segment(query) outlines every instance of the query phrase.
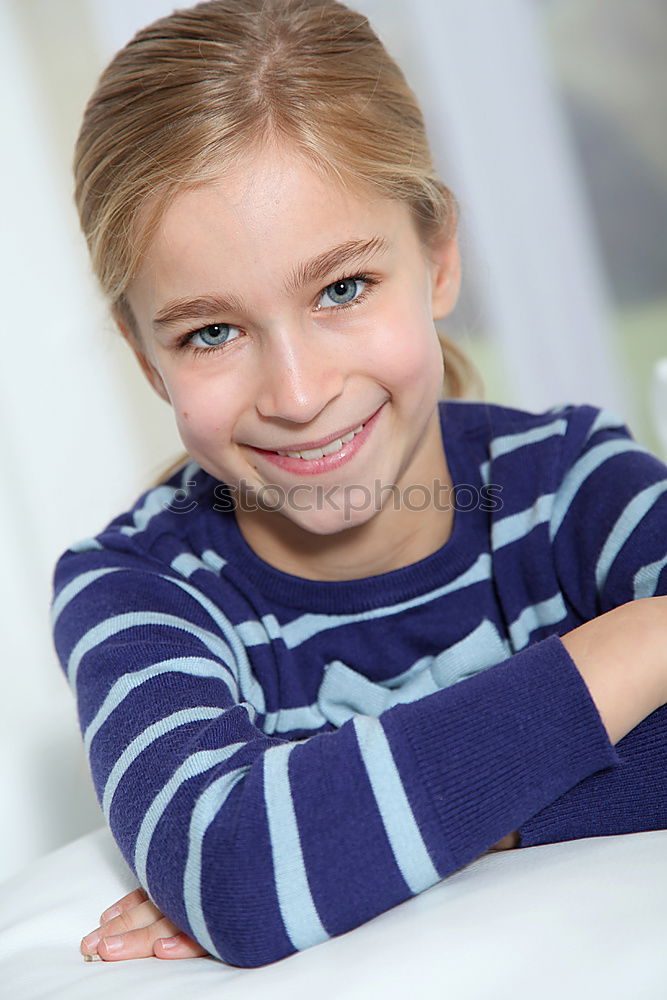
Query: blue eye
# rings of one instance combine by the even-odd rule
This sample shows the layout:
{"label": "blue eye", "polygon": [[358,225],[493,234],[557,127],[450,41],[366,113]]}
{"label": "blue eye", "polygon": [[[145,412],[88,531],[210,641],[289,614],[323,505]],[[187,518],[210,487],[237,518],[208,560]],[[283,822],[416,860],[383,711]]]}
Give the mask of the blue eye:
{"label": "blue eye", "polygon": [[[328,297],[332,305],[339,306],[348,304],[355,300],[358,296],[360,284],[365,285],[366,281],[358,277],[341,279],[330,285],[324,290],[323,295]],[[327,305],[323,308],[329,308]]]}
{"label": "blue eye", "polygon": [[191,337],[191,343],[197,337],[201,338],[202,343],[208,347],[216,347],[226,343],[230,336],[230,330],[235,329],[228,324],[211,324],[193,333]]}

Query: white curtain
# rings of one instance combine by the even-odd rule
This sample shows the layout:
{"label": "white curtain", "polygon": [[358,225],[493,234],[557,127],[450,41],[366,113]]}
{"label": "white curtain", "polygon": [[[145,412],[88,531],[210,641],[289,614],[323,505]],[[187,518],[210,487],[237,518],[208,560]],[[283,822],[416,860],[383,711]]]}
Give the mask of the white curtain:
{"label": "white curtain", "polygon": [[[2,591],[5,694],[0,711],[1,775],[5,822],[0,827],[0,879],[48,850],[102,822],[79,743],[72,699],[52,650],[47,613],[53,563],[71,542],[94,532],[131,503],[162,463],[180,449],[170,412],[146,387],[135,363],[110,326],[92,281],[71,203],[67,168],[51,138],[48,94],[37,81],[28,14],[40,7],[31,0],[6,0],[0,4],[0,66],[3,106],[2,212],[3,354],[0,366]],[[609,346],[610,307],[568,137],[548,75],[532,4],[526,0],[361,0],[355,5],[370,16],[421,97],[441,170],[462,202],[464,251],[474,268],[488,328],[499,341],[516,405],[540,409],[571,400],[607,405],[632,420]],[[137,28],[174,8],[173,0],[59,0],[62,11],[69,5],[86,11],[100,68]],[[63,66],[77,54],[64,49],[58,56]]]}
{"label": "white curtain", "polygon": [[0,361],[0,541],[2,548],[0,603],[3,641],[3,697],[0,703],[0,786],[4,821],[0,826],[0,878],[9,876],[33,858],[102,822],[81,750],[73,702],[52,648],[48,611],[53,567],[58,555],[75,540],[95,533],[132,501],[150,477],[179,448],[166,405],[152,398],[107,320],[105,308],[95,290],[71,202],[69,177],[54,153],[46,96],[36,81],[33,54],[16,12],[22,0],[0,2],[0,84],[3,130],[0,164],[3,199],[0,273],[2,277],[2,357]]}

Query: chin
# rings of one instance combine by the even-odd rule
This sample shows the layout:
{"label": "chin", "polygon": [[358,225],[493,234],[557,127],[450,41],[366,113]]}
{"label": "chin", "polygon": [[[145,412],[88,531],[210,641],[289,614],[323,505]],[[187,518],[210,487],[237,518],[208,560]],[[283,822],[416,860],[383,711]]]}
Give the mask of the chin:
{"label": "chin", "polygon": [[305,515],[300,512],[291,512],[287,515],[283,510],[283,516],[287,517],[293,524],[312,535],[325,536],[334,535],[354,527],[358,527],[368,522],[374,515],[376,511],[345,511],[341,509],[339,512],[333,511],[311,511]]}

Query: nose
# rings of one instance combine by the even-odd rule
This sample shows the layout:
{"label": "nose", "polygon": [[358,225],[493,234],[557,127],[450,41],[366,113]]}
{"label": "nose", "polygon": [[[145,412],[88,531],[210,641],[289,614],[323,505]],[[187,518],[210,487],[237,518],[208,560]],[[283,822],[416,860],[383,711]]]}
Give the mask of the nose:
{"label": "nose", "polygon": [[342,392],[345,375],[342,366],[342,356],[338,353],[334,358],[321,342],[321,332],[305,327],[271,331],[266,340],[263,352],[255,403],[258,411],[263,417],[279,419],[296,423],[306,423],[312,420],[334,399]]}

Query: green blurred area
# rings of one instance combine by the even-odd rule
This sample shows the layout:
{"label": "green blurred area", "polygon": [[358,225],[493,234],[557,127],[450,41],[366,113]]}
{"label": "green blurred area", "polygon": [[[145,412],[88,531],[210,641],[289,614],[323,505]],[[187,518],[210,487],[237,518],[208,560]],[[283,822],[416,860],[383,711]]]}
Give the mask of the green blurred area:
{"label": "green blurred area", "polygon": [[[656,454],[661,454],[661,446],[651,409],[650,389],[653,367],[659,359],[667,356],[667,297],[660,300],[618,310],[615,314],[614,341],[612,351],[620,368],[620,377],[625,386],[637,417],[631,429],[636,439]],[[483,380],[486,400],[510,406],[516,405],[515,394],[496,339],[483,334],[465,337],[459,340],[460,345],[475,364]]]}
{"label": "green blurred area", "polygon": [[636,410],[638,422],[632,429],[637,440],[656,453],[661,454],[661,446],[651,408],[650,392],[652,373],[655,364],[661,357],[667,357],[667,297],[661,300],[646,303],[640,307],[627,308],[616,314],[615,346],[622,377],[628,380],[628,388]]}

